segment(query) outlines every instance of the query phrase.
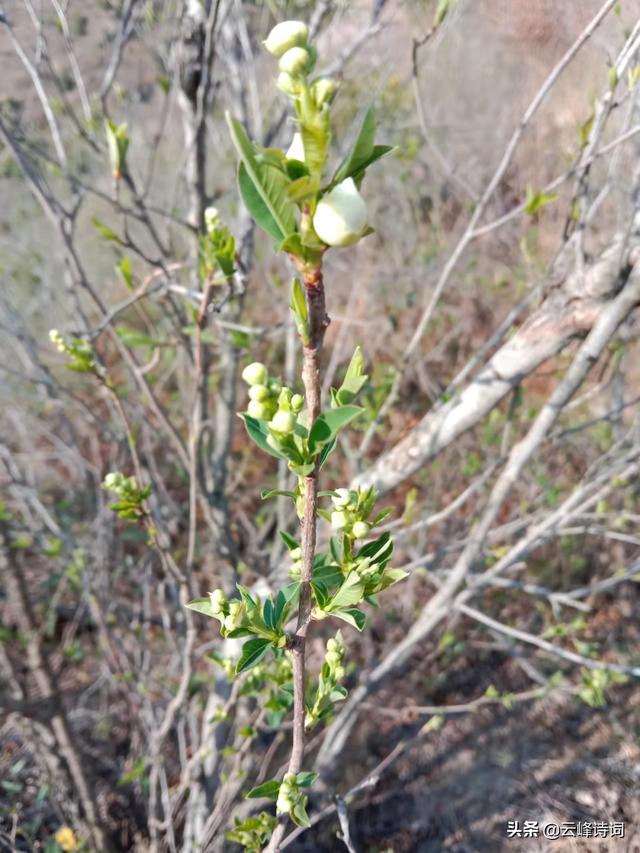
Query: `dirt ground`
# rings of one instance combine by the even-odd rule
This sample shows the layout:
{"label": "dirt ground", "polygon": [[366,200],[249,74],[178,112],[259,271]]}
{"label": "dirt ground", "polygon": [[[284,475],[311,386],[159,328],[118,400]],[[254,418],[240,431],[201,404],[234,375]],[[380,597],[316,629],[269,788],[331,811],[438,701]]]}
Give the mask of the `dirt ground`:
{"label": "dirt ground", "polygon": [[[434,853],[444,850],[454,853],[491,853],[505,851],[569,853],[573,851],[640,851],[640,748],[636,739],[640,728],[640,693],[635,686],[617,688],[610,708],[592,709],[570,697],[550,696],[532,706],[520,706],[510,710],[494,707],[449,720],[440,731],[431,733],[383,776],[366,803],[353,804],[349,810],[352,839],[355,849],[369,853]],[[625,822],[624,838],[596,840],[571,836],[552,840],[543,837],[544,825],[569,823]],[[367,737],[372,760],[382,760],[398,741],[415,734],[415,726],[397,725],[372,727]],[[292,851],[334,851],[345,849],[336,836],[338,821],[335,816],[291,846]],[[536,838],[508,838],[508,821],[536,821],[540,835]]]}

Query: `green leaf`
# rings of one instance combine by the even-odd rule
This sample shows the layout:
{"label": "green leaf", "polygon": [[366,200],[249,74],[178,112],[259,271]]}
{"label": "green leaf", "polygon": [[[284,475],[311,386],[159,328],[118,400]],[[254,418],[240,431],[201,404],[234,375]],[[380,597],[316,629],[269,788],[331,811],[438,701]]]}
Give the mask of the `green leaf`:
{"label": "green leaf", "polygon": [[274,800],[277,800],[281,783],[274,779],[272,779],[252,789],[246,794],[246,798],[266,798]]}
{"label": "green leaf", "polygon": [[321,610],[325,609],[330,600],[325,584],[319,581],[312,580],[311,584],[314,596]]}
{"label": "green leaf", "polygon": [[334,396],[337,407],[350,404],[355,397],[366,383],[368,376],[363,374],[364,362],[361,348],[357,345],[346,373],[342,384]]}
{"label": "green leaf", "polygon": [[208,596],[201,598],[195,599],[187,603],[186,607],[202,614],[212,617],[210,597]]}
{"label": "green leaf", "polygon": [[336,440],[335,438],[325,445],[322,450],[319,457],[319,467],[321,468],[324,464],[327,459],[336,447]]}
{"label": "green leaf", "polygon": [[226,116],[232,140],[241,159],[239,171],[239,188],[245,204],[257,223],[279,243],[297,230],[293,203],[286,193],[291,180],[280,169],[270,163],[264,155],[260,161],[254,146],[250,141],[240,123],[227,112]]}
{"label": "green leaf", "polygon": [[280,535],[283,541],[287,546],[290,551],[296,549],[300,546],[298,542],[289,534],[285,531],[280,531]]}
{"label": "green leaf", "polygon": [[379,563],[389,559],[393,551],[393,543],[390,532],[386,532],[377,539],[368,543],[360,549],[357,555],[360,558],[369,557],[373,563]]}
{"label": "green leaf", "polygon": [[312,785],[314,781],[318,778],[318,773],[311,771],[302,771],[297,774],[296,778],[296,782],[299,787],[308,787]]}
{"label": "green leaf", "polygon": [[267,598],[264,603],[263,608],[263,617],[266,627],[272,631],[276,629],[275,608],[273,602],[270,598]]}
{"label": "green leaf", "polygon": [[313,580],[322,583],[325,587],[330,588],[335,587],[342,583],[344,579],[344,574],[339,565],[331,564],[326,564],[313,569]]}
{"label": "green leaf", "polygon": [[332,185],[338,184],[347,178],[352,177],[361,170],[374,154],[374,145],[376,126],[374,110],[371,106],[366,113],[354,144],[352,148],[338,168],[332,180]]}
{"label": "green leaf", "polygon": [[144,347],[155,348],[158,343],[148,335],[136,329],[121,325],[116,328],[116,332],[118,336],[127,347]]}
{"label": "green leaf", "polygon": [[[397,146],[379,145],[375,145],[371,156],[351,175],[359,189],[364,178],[367,169],[374,163],[388,154],[397,150]],[[367,226],[362,235],[364,237],[375,232],[371,226]]]}
{"label": "green leaf", "polygon": [[348,607],[361,601],[363,597],[365,585],[357,572],[353,571],[347,576],[342,584],[331,600],[326,610],[330,612],[340,608]]}
{"label": "green leaf", "polygon": [[258,605],[257,601],[253,598],[248,590],[244,586],[240,584],[236,584],[236,588],[237,588],[244,603],[248,613],[257,609]]}
{"label": "green leaf", "polygon": [[407,574],[409,573],[399,568],[385,568],[381,578],[377,585],[377,591],[381,591],[402,580],[409,575]]}
{"label": "green leaf", "polygon": [[91,221],[95,228],[102,238],[110,242],[113,242],[119,245],[122,245],[122,240],[110,227],[106,225],[100,220],[97,217],[93,216]]}
{"label": "green leaf", "polygon": [[236,666],[236,673],[238,674],[250,668],[259,662],[262,658],[271,644],[269,639],[255,638],[246,642],[243,646],[241,656]]}
{"label": "green leaf", "polygon": [[291,491],[284,490],[274,489],[269,490],[263,489],[260,494],[261,499],[264,500],[277,496],[282,496],[289,497],[295,499],[297,497],[295,493]]}
{"label": "green leaf", "polygon": [[356,608],[350,608],[336,611],[332,611],[331,615],[336,617],[346,622],[354,627],[360,632],[364,629],[366,622],[366,615]]}
{"label": "green leaf", "polygon": [[259,447],[269,454],[277,458],[286,459],[285,455],[271,447],[267,441],[268,431],[266,425],[260,421],[247,414],[239,414],[245,424],[248,434]]}
{"label": "green leaf", "polygon": [[345,406],[331,410],[320,415],[314,423],[311,429],[309,437],[309,448],[312,453],[317,446],[329,442],[335,437],[339,430],[356,417],[364,410],[360,407],[356,406]]}
{"label": "green leaf", "polygon": [[310,339],[310,334],[308,320],[308,310],[303,286],[298,278],[293,277],[291,285],[290,298],[290,308],[294,317],[298,333],[303,344],[308,344]]}
{"label": "green leaf", "polygon": [[306,797],[298,801],[295,805],[291,813],[291,818],[296,825],[303,827],[310,827],[310,821],[306,811],[305,804]]}
{"label": "green leaf", "polygon": [[132,267],[130,258],[128,256],[124,256],[116,267],[117,270],[126,286],[129,290],[133,290],[134,285]]}
{"label": "green leaf", "polygon": [[292,182],[289,186],[287,191],[290,198],[294,203],[299,203],[311,197],[315,197],[320,190],[321,186],[318,175],[303,175]]}
{"label": "green leaf", "polygon": [[559,198],[558,193],[546,193],[542,191],[535,192],[529,185],[527,192],[525,206],[525,212],[533,217],[539,210],[554,202]]}

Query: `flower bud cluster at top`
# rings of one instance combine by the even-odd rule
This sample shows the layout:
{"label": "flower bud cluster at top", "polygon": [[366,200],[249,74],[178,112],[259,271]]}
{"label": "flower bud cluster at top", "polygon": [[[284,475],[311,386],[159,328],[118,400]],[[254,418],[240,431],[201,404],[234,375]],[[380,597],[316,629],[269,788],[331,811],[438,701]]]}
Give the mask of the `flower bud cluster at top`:
{"label": "flower bud cluster at top", "polygon": [[284,776],[280,786],[276,804],[276,813],[279,815],[292,813],[298,803],[306,799],[303,793],[299,790],[296,779],[296,774],[287,771]]}
{"label": "flower bud cluster at top", "polygon": [[[310,82],[307,77],[313,70],[317,57],[316,49],[309,42],[309,32],[305,23],[298,21],[285,21],[275,26],[264,43],[267,50],[279,59],[278,88],[293,100],[297,114],[299,131],[295,133],[286,154],[287,160],[300,162],[320,181],[327,157],[330,138],[330,106],[338,87],[333,79],[324,76]],[[302,222],[302,230],[313,228],[314,235],[324,245],[334,247],[347,247],[358,241],[367,230],[367,206],[353,179],[350,177],[334,186],[317,201],[317,205],[309,204],[309,222]]]}
{"label": "flower bud cluster at top", "polygon": [[334,508],[331,514],[331,525],[334,530],[341,531],[347,536],[353,539],[363,539],[369,534],[371,526],[367,521],[376,498],[372,499],[371,489],[354,491],[345,488],[341,488],[336,490],[331,500]]}
{"label": "flower bud cluster at top", "polygon": [[222,636],[226,636],[229,632],[241,627],[243,623],[245,614],[245,606],[242,600],[238,599],[229,600],[223,589],[217,589],[209,593],[210,603],[211,615],[220,622],[220,632]]}
{"label": "flower bud cluster at top", "polygon": [[298,421],[298,417],[304,405],[304,399],[302,395],[294,393],[277,379],[269,376],[267,369],[262,363],[254,362],[246,367],[242,373],[242,378],[249,386],[249,402],[246,413],[259,420],[268,421],[268,426],[270,433],[267,440],[274,449],[278,449],[283,439],[293,434]]}

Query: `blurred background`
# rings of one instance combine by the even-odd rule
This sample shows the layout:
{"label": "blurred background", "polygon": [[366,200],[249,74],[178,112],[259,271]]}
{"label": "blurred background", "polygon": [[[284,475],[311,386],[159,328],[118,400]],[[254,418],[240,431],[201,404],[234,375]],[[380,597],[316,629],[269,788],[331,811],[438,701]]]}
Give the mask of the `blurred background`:
{"label": "blurred background", "polygon": [[[363,393],[363,411],[328,464],[325,489],[371,477],[394,510],[395,563],[411,573],[369,617],[370,629],[348,635],[349,688],[364,683],[406,638],[470,541],[504,466],[575,362],[582,341],[633,266],[638,192],[638,0],[606,4],[597,0],[499,0],[336,2],[149,0],[11,0],[0,4],[0,535],[0,850],[239,850],[223,833],[255,807],[241,795],[251,783],[275,775],[288,754],[286,713],[256,724],[259,706],[275,692],[270,675],[232,687],[220,662],[239,653],[231,641],[221,645],[209,619],[186,615],[180,597],[240,582],[260,590],[287,576],[287,556],[276,529],[297,527],[286,500],[260,501],[260,488],[287,488],[288,472],[250,446],[236,413],[246,405],[238,374],[252,360],[294,382],[299,352],[288,309],[289,265],[251,224],[239,201],[224,112],[229,109],[262,144],[288,147],[294,130],[273,61],[260,44],[276,21],[306,19],[316,34],[320,69],[341,79],[334,115],[333,157],[339,163],[367,106],[375,106],[379,141],[396,147],[363,184],[375,233],[348,252],[328,252],[324,268],[330,324],[324,356],[326,394],[361,344],[370,378]],[[640,844],[638,643],[640,376],[637,317],[631,312],[614,329],[593,367],[558,413],[500,504],[474,558],[474,575],[503,562],[505,572],[471,594],[484,622],[454,606],[376,680],[338,752],[340,718],[313,737],[325,785],[312,797],[310,814],[329,813],[286,845],[293,851],[346,850],[330,794],[347,793],[352,848],[359,851],[490,851],[511,849],[507,822],[625,822],[625,838],[522,839],[519,850],[636,850]],[[526,329],[525,346],[555,345],[485,406],[470,404],[468,422],[410,465],[402,452],[463,388],[483,397],[483,368]],[[204,209],[215,204],[235,235],[241,263],[234,283],[217,289],[204,316],[198,256]],[[110,470],[132,474],[132,444],[151,497],[161,556],[149,547],[145,530],[115,516],[101,481]],[[90,342],[114,392],[90,374],[72,371],[48,338],[51,328]],[[109,163],[104,119],[128,126],[127,169],[115,180]],[[310,667],[319,666],[328,629],[319,628],[310,639]],[[605,5],[611,8],[588,36],[580,37]],[[617,264],[603,286],[598,262]]]}

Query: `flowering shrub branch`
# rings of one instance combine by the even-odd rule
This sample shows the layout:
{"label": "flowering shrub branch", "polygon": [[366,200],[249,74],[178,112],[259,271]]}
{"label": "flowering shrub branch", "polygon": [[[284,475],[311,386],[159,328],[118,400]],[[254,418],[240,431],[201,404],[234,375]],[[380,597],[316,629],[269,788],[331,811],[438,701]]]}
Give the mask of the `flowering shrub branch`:
{"label": "flowering shrub branch", "polygon": [[[249,798],[269,798],[276,802],[276,819],[265,812],[237,825],[227,836],[250,850],[278,851],[289,818],[301,827],[309,824],[306,789],[313,784],[318,774],[303,769],[307,730],[321,723],[346,696],[344,658],[347,651],[341,631],[327,641],[325,658],[315,684],[306,671],[306,643],[311,624],[334,616],[361,632],[366,622],[363,603],[376,604],[376,595],[405,576],[403,571],[388,567],[393,548],[389,533],[370,539],[374,529],[389,513],[375,513],[376,492],[372,489],[319,491],[320,470],[336,446],[338,434],[363,410],[353,403],[366,381],[363,354],[357,347],[340,388],[332,389],[329,409],[322,410],[320,358],[328,320],[321,260],[328,249],[352,246],[369,233],[367,205],[360,191],[367,168],[392,149],[375,143],[375,118],[368,110],[351,149],[329,180],[325,180],[331,137],[330,107],[338,87],[327,77],[311,78],[317,55],[304,22],[290,21],[276,25],[263,44],[279,61],[278,88],[292,100],[297,130],[287,151],[262,147],[249,139],[240,123],[227,114],[230,133],[239,157],[238,184],[241,197],[257,224],[273,238],[276,250],[286,252],[299,275],[292,281],[290,305],[302,345],[303,360],[301,374],[304,393],[286,386],[260,362],[249,363],[241,374],[249,389],[246,409],[241,415],[250,438],[265,452],[286,462],[298,481],[293,491],[263,491],[263,499],[282,494],[293,501],[300,523],[300,541],[281,531],[292,561],[291,583],[264,600],[238,584],[238,597],[229,599],[221,588],[189,603],[189,608],[218,620],[221,637],[246,638],[233,672],[237,675],[272,659],[278,669],[278,691],[267,696],[265,706],[280,719],[292,706],[293,720],[291,752],[284,778],[270,780],[249,791]],[[333,533],[327,553],[316,553],[317,518],[330,522]],[[232,238],[226,234],[214,244],[224,250]]]}

